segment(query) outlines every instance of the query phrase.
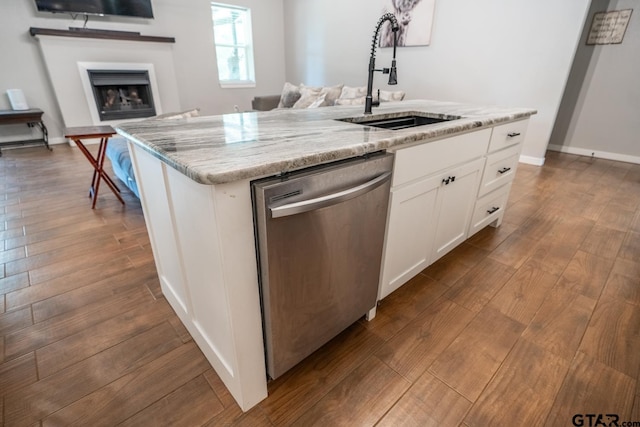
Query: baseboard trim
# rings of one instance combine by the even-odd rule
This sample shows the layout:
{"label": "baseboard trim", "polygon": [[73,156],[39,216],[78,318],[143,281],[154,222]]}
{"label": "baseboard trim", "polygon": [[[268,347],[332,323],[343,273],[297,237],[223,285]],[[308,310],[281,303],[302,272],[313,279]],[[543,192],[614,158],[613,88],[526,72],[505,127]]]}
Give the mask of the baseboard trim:
{"label": "baseboard trim", "polygon": [[544,157],[540,158],[536,157],[521,155],[520,154],[519,162],[522,163],[538,166],[543,166],[545,161]]}
{"label": "baseboard trim", "polygon": [[609,160],[625,162],[629,163],[640,164],[640,157],[602,151],[588,149],[573,147],[567,147],[553,144],[549,144],[548,149],[553,151],[598,158]]}
{"label": "baseboard trim", "polygon": [[49,145],[54,145],[67,143],[67,139],[63,137],[52,137],[54,138],[49,138]]}

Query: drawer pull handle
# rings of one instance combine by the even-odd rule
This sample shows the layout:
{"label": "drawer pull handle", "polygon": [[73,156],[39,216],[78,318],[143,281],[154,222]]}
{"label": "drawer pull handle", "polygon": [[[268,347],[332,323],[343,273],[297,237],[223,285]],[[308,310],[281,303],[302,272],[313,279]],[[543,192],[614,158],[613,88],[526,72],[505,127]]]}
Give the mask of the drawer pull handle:
{"label": "drawer pull handle", "polygon": [[487,212],[489,215],[494,213],[500,209],[499,207],[494,207],[488,210],[487,211]]}
{"label": "drawer pull handle", "polygon": [[521,135],[521,133],[517,132],[511,132],[513,133],[508,133],[507,136],[511,138],[516,137]]}
{"label": "drawer pull handle", "polygon": [[511,168],[509,167],[505,167],[502,169],[498,170],[498,173],[503,174],[511,170]]}
{"label": "drawer pull handle", "polygon": [[442,183],[445,185],[447,185],[455,181],[456,177],[454,176],[450,176],[445,179],[442,179]]}

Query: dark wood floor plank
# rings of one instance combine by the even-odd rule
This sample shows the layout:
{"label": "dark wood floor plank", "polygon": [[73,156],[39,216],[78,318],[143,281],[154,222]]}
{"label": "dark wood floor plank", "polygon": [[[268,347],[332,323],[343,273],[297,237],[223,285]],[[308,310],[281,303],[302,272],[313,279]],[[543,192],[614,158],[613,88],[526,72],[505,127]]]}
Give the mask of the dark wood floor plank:
{"label": "dark wood floor plank", "polygon": [[[52,414],[43,420],[43,426],[55,426],[59,425],[74,426],[109,426],[119,424],[168,395],[191,380],[199,376],[210,366],[194,342],[179,346],[149,362],[131,370],[114,381],[98,389],[56,412]],[[101,402],[98,407],[94,402]]]}
{"label": "dark wood floor plank", "polygon": [[352,371],[384,344],[381,339],[358,323],[356,323],[285,374],[269,384],[268,390],[270,398],[260,403],[265,413],[275,425],[285,425],[291,423],[302,415]]}
{"label": "dark wood floor plank", "polygon": [[632,279],[635,279],[640,276],[640,263],[638,263],[627,260],[621,258],[617,258],[613,267],[611,274],[619,274]]}
{"label": "dark wood floor plank", "polygon": [[579,349],[581,351],[595,360],[603,363],[633,378],[638,378],[640,363],[640,307],[616,300],[602,297],[598,303],[594,312]]}
{"label": "dark wood floor plank", "polygon": [[426,275],[419,274],[379,303],[376,316],[370,321],[362,320],[362,325],[369,330],[379,336],[386,341],[392,337],[432,304],[448,289],[448,287],[425,276]]}
{"label": "dark wood floor plank", "polygon": [[636,233],[640,233],[640,209],[638,210],[637,210],[633,218],[628,231],[632,231]]}
{"label": "dark wood floor plank", "polygon": [[38,379],[35,354],[33,352],[4,363],[0,363],[0,401],[2,397],[10,394],[21,388],[36,382]]}
{"label": "dark wood floor plank", "polygon": [[624,259],[630,260],[635,262],[640,263],[640,233],[632,232],[628,232],[625,237],[620,250],[620,257]]}
{"label": "dark wood floor plank", "polygon": [[458,427],[471,406],[471,402],[465,399],[431,374],[426,371],[413,385],[382,419],[376,426],[381,427],[413,426],[420,427]]}
{"label": "dark wood floor plank", "polygon": [[156,326],[169,318],[174,313],[165,299],[142,305],[121,315],[84,329],[79,332],[36,350],[36,354],[38,362],[38,370],[40,378],[44,378],[71,365],[96,354]]}
{"label": "dark wood floor plank", "polygon": [[535,426],[540,425],[545,421],[569,367],[569,362],[535,345],[524,340],[519,340],[483,393],[467,415],[464,421],[469,427],[477,426],[482,427],[492,425],[498,426],[519,425]]}
{"label": "dark wood floor plank", "polygon": [[624,232],[628,230],[633,220],[635,212],[635,206],[631,208],[627,206],[622,206],[623,201],[621,200],[617,203],[612,200],[605,210],[604,209],[597,221],[596,225],[613,229]]}
{"label": "dark wood floor plank", "polygon": [[[34,243],[29,244],[26,246],[29,256],[33,256],[56,250],[65,250],[65,248],[70,248],[86,242],[96,242],[96,230],[90,229],[83,232],[77,231],[56,238],[52,238]],[[120,223],[105,225],[101,227],[100,234],[107,238],[110,234],[116,243],[120,243],[115,237],[115,233],[119,233],[127,229]],[[121,244],[118,248],[122,248]]]}
{"label": "dark wood floor plank", "polygon": [[594,221],[578,216],[562,216],[552,228],[549,234],[545,237],[556,242],[561,242],[573,246],[579,246],[587,237],[595,225]]}
{"label": "dark wood floor plank", "polygon": [[518,227],[508,222],[503,222],[501,226],[497,227],[493,227],[489,226],[484,228],[467,240],[467,243],[471,245],[488,251],[492,251],[497,248],[500,244],[516,230]]}
{"label": "dark wood floor plank", "polygon": [[0,336],[4,336],[32,325],[33,323],[33,318],[31,310],[31,307],[24,307],[24,308],[8,311],[3,314],[0,314]]}
{"label": "dark wood floor plank", "polygon": [[613,261],[581,251],[578,251],[565,270],[558,281],[558,287],[574,291],[593,299],[598,299],[600,295],[613,266]]}
{"label": "dark wood floor plank", "polygon": [[472,312],[444,298],[440,298],[437,302],[432,305],[379,349],[376,354],[383,362],[412,382],[416,381],[431,364],[469,323],[474,316]]}
{"label": "dark wood floor plank", "polygon": [[43,245],[50,240],[63,239],[68,236],[73,236],[77,234],[81,237],[87,234],[91,234],[95,235],[105,230],[105,225],[103,221],[99,220],[92,216],[90,220],[77,223],[68,224],[58,227],[51,228],[38,232],[31,232],[28,234],[21,233],[20,236],[6,239],[7,248],[14,248],[22,246],[30,247],[33,245]]}
{"label": "dark wood floor plank", "polygon": [[[269,398],[244,414],[208,363],[195,371],[185,366],[177,349],[195,344],[183,325],[168,309],[152,267],[154,263],[140,202],[123,186],[124,207],[108,192],[99,197],[97,209],[91,209],[87,192],[92,168],[77,149],[61,145],[52,152],[40,149],[4,150],[0,162],[0,256],[0,330],[0,371],[0,425],[41,425],[41,419],[55,412],[73,420],[114,407],[120,389],[126,397],[121,415],[114,409],[92,424],[124,422],[130,425],[169,424],[260,426],[289,425],[297,419],[324,419],[319,407],[337,408],[339,396],[355,401],[354,420],[364,407],[375,425],[470,425],[485,424],[538,425],[552,406],[555,415],[600,408],[598,402],[635,400],[631,420],[640,420],[637,293],[640,274],[640,166],[549,151],[545,166],[519,165],[502,225],[498,228],[485,228],[383,301],[373,322],[361,321],[284,376],[269,384]],[[391,368],[412,384],[382,416],[367,399],[386,384],[364,369],[363,361],[378,356],[385,377]],[[487,281],[497,263],[505,264],[509,276],[502,284]],[[504,355],[517,332],[503,336],[516,319],[527,327],[508,354]],[[480,390],[474,405],[451,387],[455,379],[457,389]],[[428,372],[430,368],[449,380],[450,386]],[[562,368],[571,365],[571,373],[564,382]],[[597,304],[586,329],[585,322],[595,300]],[[492,380],[480,365],[491,366]],[[469,354],[454,350],[458,347],[469,347]],[[467,375],[465,366],[477,366]],[[389,386],[399,378],[393,373]],[[454,369],[458,359],[465,363]]]}
{"label": "dark wood floor plank", "polygon": [[617,255],[623,243],[626,233],[621,231],[599,225],[595,225],[589,234],[580,246],[581,250],[600,257],[610,259],[614,259]]}
{"label": "dark wood floor plank", "polygon": [[616,273],[612,273],[609,277],[604,289],[602,296],[608,298],[614,298],[640,307],[640,276],[632,278]]}
{"label": "dark wood floor plank", "polygon": [[524,264],[532,264],[538,269],[553,275],[559,276],[566,268],[575,255],[578,249],[577,246],[555,239],[545,239],[537,244],[532,253]]}
{"label": "dark wood floor plank", "polygon": [[556,212],[560,210],[548,209],[539,211],[530,217],[518,228],[517,232],[520,237],[524,237],[538,241],[546,237],[551,232],[555,225],[561,218]]}
{"label": "dark wood floor plank", "polygon": [[33,325],[5,336],[5,356],[9,359],[37,349],[71,335],[91,326],[130,310],[145,302],[151,301],[151,297],[141,285],[111,297],[66,313],[51,319]]}
{"label": "dark wood floor plank", "polygon": [[97,302],[115,295],[143,285],[148,281],[157,277],[157,273],[153,265],[149,265],[147,268],[135,269],[126,269],[119,273],[96,282],[59,294],[55,296],[32,304],[34,322],[41,322],[69,311]]}
{"label": "dark wood floor plank", "polygon": [[458,336],[453,342],[435,361],[428,371],[470,401],[475,402],[497,370],[525,328],[523,324],[508,318],[503,314],[491,307],[486,307],[477,316]]}
{"label": "dark wood floor plank", "polygon": [[491,259],[487,260],[473,268],[453,285],[444,295],[449,299],[466,308],[471,311],[478,312],[483,308],[514,274],[516,270],[513,268]]}
{"label": "dark wood floor plank", "polygon": [[[583,353],[578,352],[574,360],[547,419],[546,425],[552,426],[563,425],[572,425],[574,414],[602,414],[606,417],[601,420],[605,425],[611,425],[613,418],[609,419],[606,414],[617,414],[620,424],[624,421],[634,420],[631,416],[636,381],[632,378],[590,358]],[[598,425],[594,417],[591,425]],[[585,424],[589,424],[587,418],[584,417]]]}
{"label": "dark wood floor plank", "polygon": [[[7,277],[0,278],[0,294],[4,294],[9,293],[16,290],[25,288],[29,286],[30,284],[28,272],[25,272],[18,274]],[[4,272],[4,268],[0,268],[1,271]]]}
{"label": "dark wood floor plank", "polygon": [[208,369],[210,370],[205,371],[203,375],[206,380],[218,399],[222,404],[224,408],[235,406],[239,408],[235,401],[226,387],[220,378],[217,374],[213,369]]}
{"label": "dark wood floor plank", "polygon": [[551,352],[569,361],[572,359],[582,339],[596,304],[596,300],[591,299],[572,291],[560,288],[550,291],[539,310],[522,335],[522,337]]}
{"label": "dark wood floor plank", "polygon": [[[274,425],[266,415],[263,409],[259,406],[255,406],[248,411],[243,413],[239,407],[236,405],[227,408],[220,414],[211,419],[211,420],[203,425],[203,427],[234,426],[232,427],[274,427]],[[290,424],[281,424],[285,426]]]}
{"label": "dark wood floor plank", "polygon": [[361,425],[374,425],[391,407],[401,397],[411,384],[373,355],[353,371],[326,395],[292,424],[294,426]]}
{"label": "dark wood floor plank", "polygon": [[[159,326],[55,374],[23,388],[12,394],[5,397],[5,423],[11,425],[31,425],[91,393],[144,366],[170,351],[183,345],[167,322]],[[97,409],[94,402],[92,410]],[[62,424],[67,425],[66,420]]]}
{"label": "dark wood floor plank", "polygon": [[25,258],[26,256],[26,251],[24,246],[15,248],[1,251],[0,252],[0,263],[7,263]]}
{"label": "dark wood floor plank", "polygon": [[[117,249],[112,252],[103,252],[99,250],[93,251],[89,251],[79,256],[64,260],[64,262],[60,262],[33,269],[29,271],[30,281],[32,285],[55,279],[64,276],[71,274],[80,270],[84,270],[95,266],[97,261],[107,261],[122,256],[126,256],[129,261],[135,266],[141,266],[153,262],[153,258],[149,248],[143,249],[136,247],[121,250]],[[132,256],[144,257],[145,262],[132,263]]]}
{"label": "dark wood floor plank", "polygon": [[517,271],[497,293],[490,302],[490,306],[494,307],[504,314],[524,325],[528,325],[544,300],[549,290],[553,287],[558,278],[535,267],[539,264],[530,261]]}
{"label": "dark wood floor plank", "polygon": [[492,252],[489,256],[490,259],[497,261],[514,268],[520,268],[524,263],[534,252],[538,241],[521,235],[520,236],[517,232],[512,234]]}
{"label": "dark wood floor plank", "polygon": [[115,252],[119,249],[119,245],[111,235],[97,237],[91,240],[79,243],[61,250],[54,250],[25,258],[12,261],[5,264],[6,268],[6,275],[12,275],[31,270],[37,269],[41,267],[57,263],[65,259],[73,258],[81,256],[84,257],[91,256],[97,259],[111,252]]}
{"label": "dark wood floor plank", "polygon": [[[72,290],[89,284],[94,283],[118,274],[127,269],[133,267],[126,256],[122,256],[107,260],[103,263],[96,263],[88,268],[75,271],[67,275],[47,281],[34,284],[28,287],[23,286],[16,291],[7,293],[7,303],[8,307],[15,308],[30,304],[60,295]],[[25,281],[29,284],[28,273],[22,273]]]}

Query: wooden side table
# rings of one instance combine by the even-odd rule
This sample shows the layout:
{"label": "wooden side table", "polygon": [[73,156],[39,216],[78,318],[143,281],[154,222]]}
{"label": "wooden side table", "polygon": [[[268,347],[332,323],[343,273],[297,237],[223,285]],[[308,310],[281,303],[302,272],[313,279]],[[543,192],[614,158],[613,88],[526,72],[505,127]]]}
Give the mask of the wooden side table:
{"label": "wooden side table", "polygon": [[[48,131],[42,120],[43,111],[39,109],[30,109],[28,110],[0,110],[0,125],[19,124],[25,124],[29,127],[38,126],[41,130],[44,136],[40,139],[36,139],[13,141],[7,141],[0,143],[0,146],[33,143],[42,143],[51,151],[48,142]],[[0,157],[2,154],[0,150]]]}
{"label": "wooden side table", "polygon": [[[104,171],[103,167],[106,149],[109,138],[117,132],[110,126],[90,126],[88,127],[73,127],[65,129],[65,137],[74,141],[82,152],[92,165],[94,169],[93,176],[89,192],[89,197],[92,198],[92,209],[94,209],[96,204],[100,182],[102,178],[123,205],[124,201],[120,195],[120,190],[108,174]],[[100,137],[100,141],[96,158],[90,153],[82,141],[82,139],[96,139]]]}

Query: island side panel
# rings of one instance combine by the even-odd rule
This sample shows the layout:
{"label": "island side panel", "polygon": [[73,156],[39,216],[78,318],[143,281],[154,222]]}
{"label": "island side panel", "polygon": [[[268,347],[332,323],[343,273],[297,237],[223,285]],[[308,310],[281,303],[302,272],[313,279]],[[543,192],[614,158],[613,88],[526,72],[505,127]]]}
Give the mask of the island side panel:
{"label": "island side panel", "polygon": [[[163,261],[181,265],[188,303],[174,305],[177,301],[173,287],[166,281],[161,281],[163,291],[172,306],[241,408],[246,411],[267,396],[261,317],[256,265],[249,181],[244,181],[216,186],[199,184],[176,171],[138,147],[130,144],[136,177],[140,184],[141,196],[151,240],[155,253],[163,251],[166,245],[172,245],[178,253],[173,261],[162,257],[155,259],[159,272],[164,270]],[[139,167],[155,161],[161,169],[165,190],[165,202],[152,207],[145,187],[156,188],[157,178]],[[170,212],[171,224],[158,224],[156,210],[164,208]],[[166,227],[172,227],[174,242],[168,241]]]}

